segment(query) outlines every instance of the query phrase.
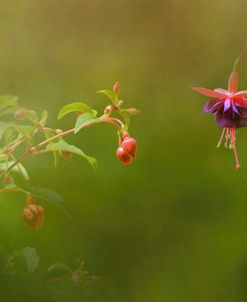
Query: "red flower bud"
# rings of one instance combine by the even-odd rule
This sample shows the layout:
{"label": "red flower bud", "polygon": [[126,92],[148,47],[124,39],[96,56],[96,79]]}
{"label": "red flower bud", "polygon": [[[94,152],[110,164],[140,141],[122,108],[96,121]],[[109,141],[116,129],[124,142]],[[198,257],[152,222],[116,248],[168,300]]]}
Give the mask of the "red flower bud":
{"label": "red flower bud", "polygon": [[26,224],[30,227],[34,229],[39,229],[42,225],[43,224],[45,215],[43,207],[39,206],[41,205],[33,204],[29,204],[28,206],[23,209],[23,218]]}
{"label": "red flower bud", "polygon": [[136,154],[137,144],[135,139],[131,137],[126,137],[123,141],[121,145],[122,149],[123,148],[126,153],[134,158]]}
{"label": "red flower bud", "polygon": [[114,84],[113,89],[113,90],[115,94],[119,94],[120,92],[121,87],[118,81]]}
{"label": "red flower bud", "polygon": [[117,157],[118,157],[123,164],[127,166],[128,165],[130,165],[132,161],[132,157],[128,154],[126,152],[123,148],[124,147],[119,147],[116,152]]}

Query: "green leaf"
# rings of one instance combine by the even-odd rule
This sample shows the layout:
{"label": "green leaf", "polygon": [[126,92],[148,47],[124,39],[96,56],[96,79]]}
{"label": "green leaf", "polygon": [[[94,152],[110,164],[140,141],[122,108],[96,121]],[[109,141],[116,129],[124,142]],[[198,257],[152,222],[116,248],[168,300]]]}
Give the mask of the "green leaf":
{"label": "green leaf", "polygon": [[[51,152],[53,153],[54,161],[54,166],[57,167],[61,157],[60,157],[58,152],[56,151]],[[45,136],[47,139],[54,136],[54,133],[50,131],[46,131],[48,132],[45,132]]]}
{"label": "green leaf", "polygon": [[26,247],[21,250],[26,260],[27,267],[27,271],[30,272],[34,272],[37,268],[39,264],[40,259],[38,254],[35,248],[30,247]]}
{"label": "green leaf", "polygon": [[97,167],[97,160],[87,155],[81,150],[75,146],[73,145],[68,144],[66,141],[62,140],[58,141],[60,142],[52,143],[48,144],[46,149],[53,151],[65,151],[70,152],[74,154],[78,155],[86,159],[91,165],[94,169]]}
{"label": "green leaf", "polygon": [[6,95],[2,95],[4,96],[0,96],[0,115],[6,114],[7,113],[3,111],[9,107],[14,107],[18,106],[18,97],[14,96]]}
{"label": "green leaf", "polygon": [[38,114],[34,111],[30,110],[28,111],[28,115],[27,117],[32,123],[36,125],[39,121]]}
{"label": "green leaf", "polygon": [[59,120],[67,114],[71,112],[88,112],[93,113],[94,111],[93,109],[86,104],[85,103],[77,102],[76,103],[72,103],[68,104],[62,108],[59,112],[58,117]]}
{"label": "green leaf", "polygon": [[[16,172],[23,176],[28,182],[29,178],[29,177],[27,172],[24,166],[20,163],[18,164],[11,169],[11,171]],[[7,163],[5,162],[6,163],[1,163],[0,166],[0,171],[4,171],[13,164],[14,164],[14,161],[8,161]]]}
{"label": "green leaf", "polygon": [[14,114],[19,107],[20,106],[15,106],[13,107],[9,107],[0,112],[0,116],[3,116],[9,114]]}
{"label": "green leaf", "polygon": [[47,111],[43,111],[41,115],[40,125],[43,127],[46,125],[47,118],[48,116],[48,112]]}
{"label": "green leaf", "polygon": [[54,263],[48,268],[48,271],[46,275],[46,278],[55,278],[63,276],[68,274],[72,274],[72,269],[66,264],[58,262]]}
{"label": "green leaf", "polygon": [[77,133],[84,127],[92,123],[97,123],[101,122],[101,120],[97,118],[95,114],[89,113],[84,113],[86,114],[81,114],[77,119],[75,127],[75,133]]}
{"label": "green leaf", "polygon": [[11,127],[11,124],[6,122],[0,121],[0,138],[1,140],[3,133],[4,135],[5,130]]}
{"label": "green leaf", "polygon": [[97,91],[97,93],[100,93],[105,95],[110,99],[113,104],[116,104],[117,102],[118,101],[116,96],[112,91],[108,90],[99,90],[101,91]]}
{"label": "green leaf", "polygon": [[47,201],[52,203],[58,206],[63,207],[65,203],[65,202],[64,198],[54,191],[49,189],[36,187],[28,185],[21,185],[21,186],[24,190],[28,192],[34,197],[38,199]]}

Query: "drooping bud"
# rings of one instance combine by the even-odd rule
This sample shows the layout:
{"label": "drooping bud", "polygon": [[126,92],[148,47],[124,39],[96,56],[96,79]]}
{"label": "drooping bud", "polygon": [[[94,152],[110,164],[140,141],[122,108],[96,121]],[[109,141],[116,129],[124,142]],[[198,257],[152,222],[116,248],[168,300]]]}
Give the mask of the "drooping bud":
{"label": "drooping bud", "polygon": [[39,229],[42,225],[44,223],[44,219],[45,215],[43,207],[39,205],[35,204],[29,204],[28,206],[23,209],[23,218],[26,224],[30,227],[34,229]]}
{"label": "drooping bud", "polygon": [[118,81],[114,84],[113,89],[113,90],[115,94],[119,94],[121,89],[121,87]]}
{"label": "drooping bud", "polygon": [[61,153],[60,153],[62,157],[66,160],[71,160],[73,155],[71,152],[67,151],[61,151]]}
{"label": "drooping bud", "polygon": [[132,160],[132,157],[128,154],[126,152],[123,148],[124,147],[119,147],[116,152],[117,157],[118,157],[123,164],[127,166],[131,164]]}
{"label": "drooping bud", "polygon": [[22,107],[21,107],[17,109],[14,114],[16,119],[21,120],[25,120],[28,116],[28,110],[26,108]]}
{"label": "drooping bud", "polygon": [[121,145],[123,149],[124,149],[126,153],[134,158],[136,154],[137,146],[136,140],[134,138],[130,137],[126,137],[123,141]]}

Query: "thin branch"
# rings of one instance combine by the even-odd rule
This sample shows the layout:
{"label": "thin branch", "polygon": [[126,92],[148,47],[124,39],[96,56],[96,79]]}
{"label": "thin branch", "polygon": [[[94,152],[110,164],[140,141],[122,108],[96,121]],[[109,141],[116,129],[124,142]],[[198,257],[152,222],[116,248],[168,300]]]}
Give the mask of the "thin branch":
{"label": "thin branch", "polygon": [[[29,149],[18,159],[11,165],[0,175],[1,177],[5,175],[17,165],[29,156],[33,154],[38,154],[46,152],[45,150],[38,151],[36,150],[48,144],[53,141],[65,136],[75,133],[75,128],[73,128],[66,131],[64,131],[37,144]],[[119,120],[115,118],[110,118],[104,115],[101,115],[103,116],[99,117],[97,122],[94,122],[84,125],[81,129],[91,126],[98,123],[99,119],[102,122],[113,124],[120,130],[123,123]]]}

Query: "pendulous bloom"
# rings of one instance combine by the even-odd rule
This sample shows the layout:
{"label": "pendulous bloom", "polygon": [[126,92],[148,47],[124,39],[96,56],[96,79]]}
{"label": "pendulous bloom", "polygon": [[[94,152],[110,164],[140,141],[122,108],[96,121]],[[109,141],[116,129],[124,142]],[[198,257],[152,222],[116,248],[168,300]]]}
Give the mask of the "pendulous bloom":
{"label": "pendulous bloom", "polygon": [[197,92],[211,98],[212,99],[205,104],[203,111],[206,113],[211,113],[215,116],[217,124],[223,129],[219,142],[217,146],[219,147],[224,137],[225,137],[225,146],[228,147],[234,151],[236,162],[236,168],[240,170],[240,165],[237,153],[236,146],[236,129],[242,127],[247,127],[247,99],[244,97],[247,97],[247,90],[242,91],[238,91],[239,84],[238,67],[240,57],[235,62],[233,70],[229,78],[228,85],[228,90],[223,89],[219,88],[212,90],[200,87],[191,87]]}
{"label": "pendulous bloom", "polygon": [[120,138],[119,142],[119,146],[116,152],[117,157],[118,157],[123,164],[127,166],[131,164],[132,160],[135,158],[137,149],[137,143],[135,139],[131,137],[127,131],[124,131],[122,134],[122,138]]}

